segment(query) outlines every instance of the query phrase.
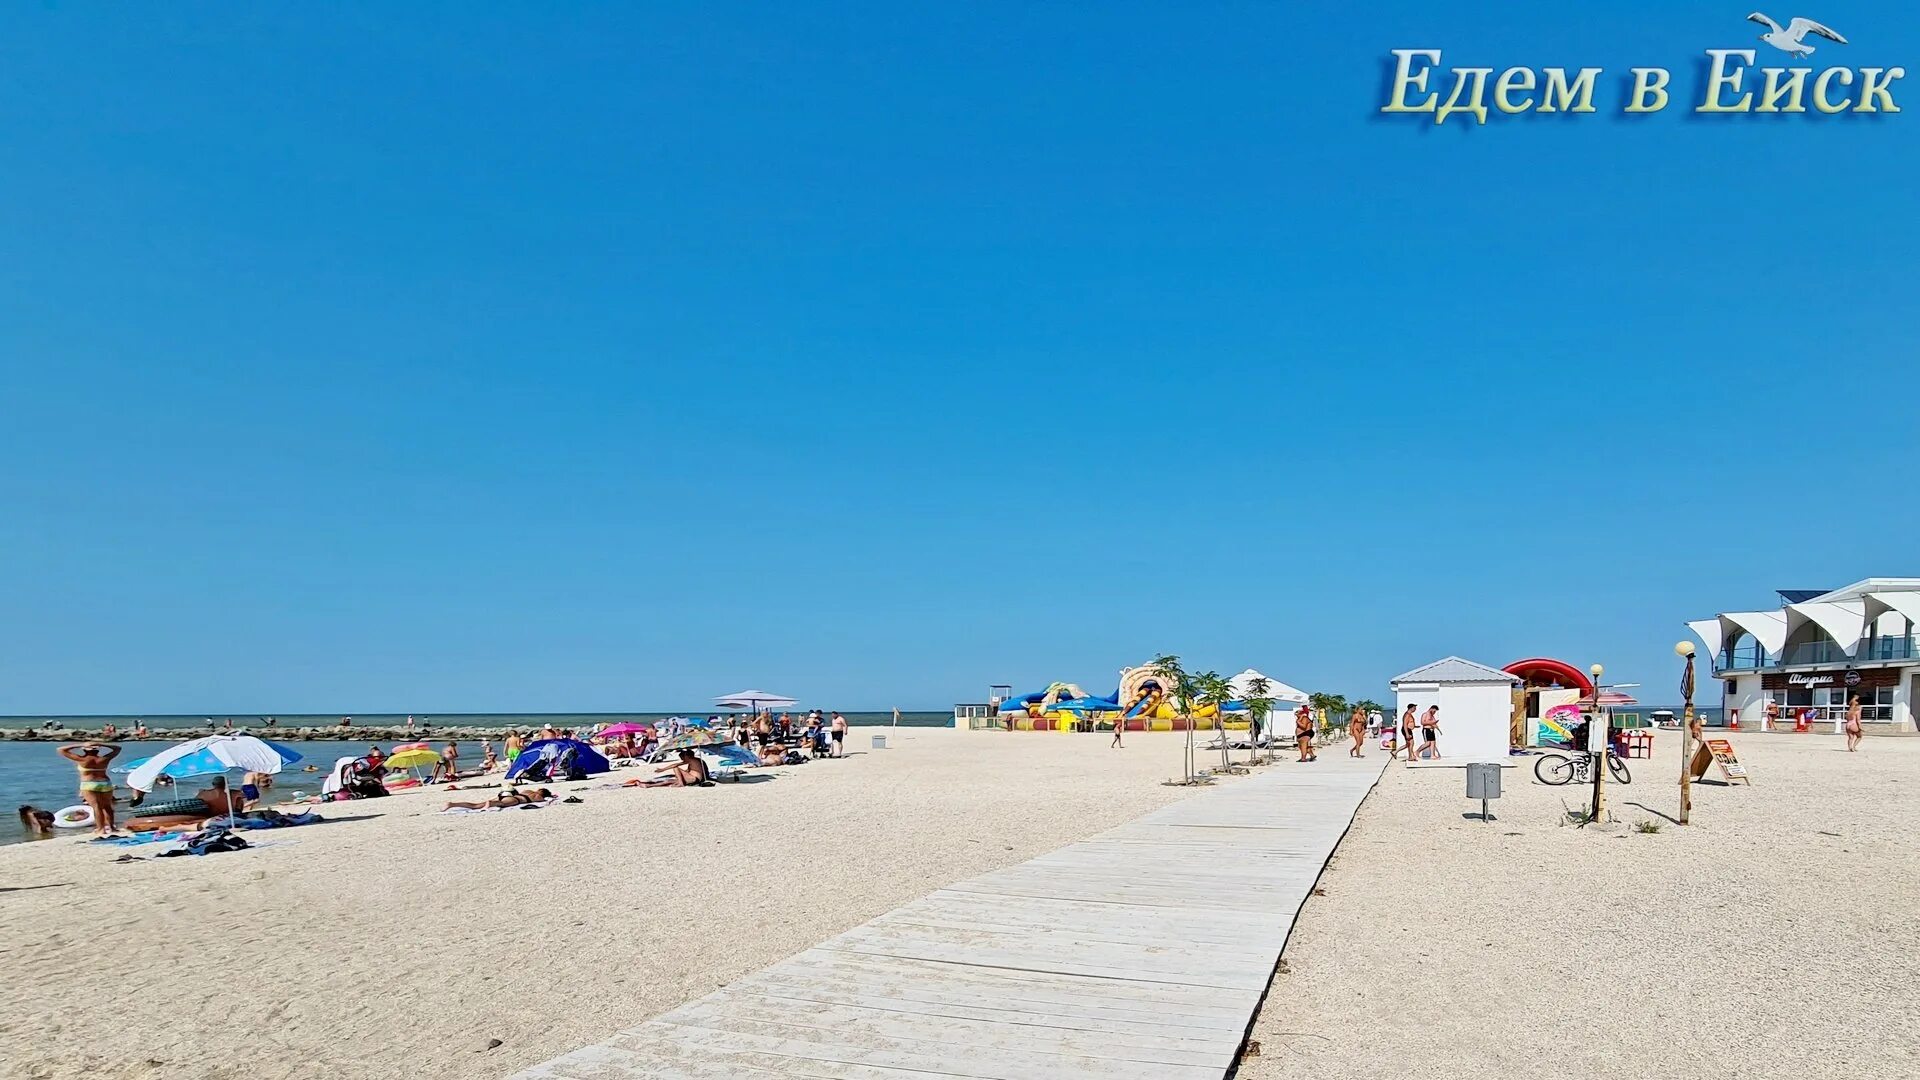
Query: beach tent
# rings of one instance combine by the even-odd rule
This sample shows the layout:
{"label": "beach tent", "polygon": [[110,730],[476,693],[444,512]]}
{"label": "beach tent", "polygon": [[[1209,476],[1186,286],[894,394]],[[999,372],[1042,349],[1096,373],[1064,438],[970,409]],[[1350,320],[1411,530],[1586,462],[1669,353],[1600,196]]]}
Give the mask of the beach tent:
{"label": "beach tent", "polygon": [[757,712],[778,709],[791,709],[799,704],[796,699],[759,690],[745,690],[722,696],[715,699],[716,706],[727,709],[743,709]]}
{"label": "beach tent", "polygon": [[1403,713],[1410,704],[1420,717],[1429,706],[1438,705],[1440,760],[1416,759],[1412,764],[1463,765],[1469,762],[1505,762],[1509,755],[1509,735],[1513,706],[1512,689],[1520,684],[1520,678],[1508,672],[1453,655],[1398,675],[1389,684],[1398,697],[1396,713]]}
{"label": "beach tent", "polygon": [[1270,685],[1265,696],[1276,703],[1276,711],[1279,703],[1300,704],[1309,702],[1309,695],[1294,687],[1264,674],[1255,669],[1249,668],[1232,677],[1229,681],[1236,698],[1243,701],[1252,696],[1251,682],[1256,678],[1265,678]]}
{"label": "beach tent", "polygon": [[573,763],[590,775],[604,773],[610,770],[611,766],[605,757],[589,745],[578,740],[561,738],[535,741],[526,745],[516,757],[508,770],[506,779],[515,780],[538,761],[556,759],[569,749],[574,751]]}

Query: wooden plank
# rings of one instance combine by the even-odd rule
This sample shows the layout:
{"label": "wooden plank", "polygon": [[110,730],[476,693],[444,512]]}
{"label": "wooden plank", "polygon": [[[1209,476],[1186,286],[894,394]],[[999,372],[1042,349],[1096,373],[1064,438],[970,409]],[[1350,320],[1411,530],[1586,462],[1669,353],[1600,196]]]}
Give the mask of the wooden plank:
{"label": "wooden plank", "polygon": [[1312,769],[1276,769],[1227,787],[1209,789],[1089,839],[1014,866],[955,883],[652,1020],[517,1074],[515,1080],[595,1080],[799,1077],[844,1080],[1220,1080],[1230,1069],[1302,903],[1383,765],[1330,762]]}

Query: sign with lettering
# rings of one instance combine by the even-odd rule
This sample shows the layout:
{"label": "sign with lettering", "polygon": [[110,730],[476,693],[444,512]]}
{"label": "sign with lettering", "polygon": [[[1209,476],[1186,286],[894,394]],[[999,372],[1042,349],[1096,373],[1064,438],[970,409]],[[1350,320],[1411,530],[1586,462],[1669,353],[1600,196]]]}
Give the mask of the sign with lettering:
{"label": "sign with lettering", "polygon": [[[1756,36],[1767,47],[1711,48],[1693,66],[1705,76],[1691,91],[1691,115],[1820,117],[1847,114],[1897,115],[1902,112],[1893,94],[1908,70],[1898,62],[1871,58],[1878,49],[1867,43],[1852,45],[1844,34],[1811,19],[1793,16],[1784,27],[1763,12],[1745,17],[1769,31]],[[1395,48],[1385,70],[1387,94],[1379,112],[1442,125],[1452,116],[1477,125],[1530,114],[1592,114],[1603,110],[1594,100],[1619,87],[1618,101],[1609,110],[1628,116],[1660,113],[1685,91],[1676,84],[1672,65],[1631,67],[1627,77],[1603,78],[1603,68],[1513,65],[1501,68],[1478,57],[1466,65],[1447,66],[1441,48]],[[1818,48],[1824,57],[1844,55],[1848,62],[1818,67],[1808,59]],[[1870,63],[1854,66],[1851,54],[1857,53]],[[1827,53],[1833,46],[1848,46],[1845,52]]]}
{"label": "sign with lettering", "polygon": [[1865,689],[1898,686],[1902,668],[1881,668],[1785,673],[1775,672],[1762,674],[1762,688],[1768,690],[1828,688],[1842,686]]}
{"label": "sign with lettering", "polygon": [[1729,784],[1737,782],[1750,785],[1750,779],[1743,763],[1739,761],[1731,743],[1724,739],[1708,739],[1702,741],[1690,765],[1691,775],[1695,778],[1702,777],[1709,765],[1718,765],[1721,775]]}

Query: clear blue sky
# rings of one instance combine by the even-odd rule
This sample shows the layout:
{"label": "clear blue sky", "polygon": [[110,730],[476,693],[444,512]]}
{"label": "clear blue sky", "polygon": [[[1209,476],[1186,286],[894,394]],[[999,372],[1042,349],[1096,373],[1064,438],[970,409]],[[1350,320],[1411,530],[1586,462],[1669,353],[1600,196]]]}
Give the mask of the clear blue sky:
{"label": "clear blue sky", "polygon": [[[1689,66],[1704,47],[1757,44],[1744,7],[1704,4],[664,5],[12,5],[0,25],[0,712],[549,710],[698,707],[718,692],[759,685],[837,707],[930,707],[1063,677],[1106,691],[1117,669],[1165,649],[1227,672],[1252,664],[1302,686],[1384,698],[1389,676],[1448,652],[1497,663],[1535,652],[1593,662],[1670,700],[1682,620],[1873,574],[1920,574],[1913,478],[1920,74],[1898,85],[1909,113],[1875,120],[1693,120],[1535,119],[1437,130],[1376,117],[1389,48],[1439,45],[1449,64],[1606,66],[1602,108],[1630,64]],[[1837,1],[1806,11],[1851,37],[1814,60],[1920,68],[1920,29],[1904,6]]]}

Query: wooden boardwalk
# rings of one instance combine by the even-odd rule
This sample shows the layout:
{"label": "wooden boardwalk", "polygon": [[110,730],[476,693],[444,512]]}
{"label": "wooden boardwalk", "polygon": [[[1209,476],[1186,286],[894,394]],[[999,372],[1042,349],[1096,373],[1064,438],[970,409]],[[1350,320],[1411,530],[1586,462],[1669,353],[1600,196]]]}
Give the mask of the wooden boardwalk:
{"label": "wooden boardwalk", "polygon": [[1380,753],[1360,762],[1331,756],[1311,765],[1281,764],[1241,781],[1205,790],[1082,843],[950,886],[636,1027],[517,1074],[514,1080],[591,1080],[809,1077],[866,1080],[1125,1078],[1129,1080],[1218,1080],[1231,1069],[1300,907],[1387,759]]}

